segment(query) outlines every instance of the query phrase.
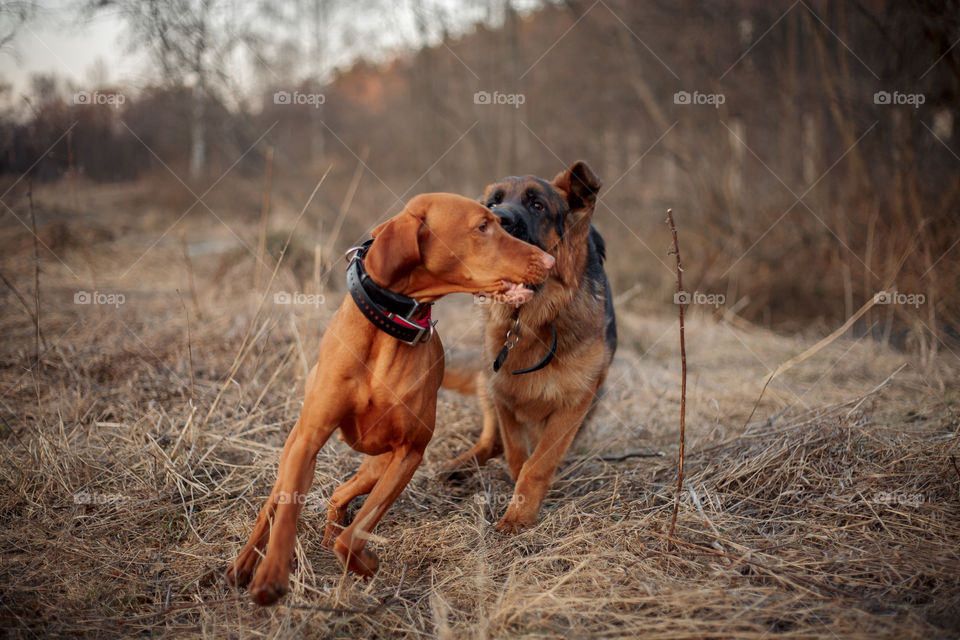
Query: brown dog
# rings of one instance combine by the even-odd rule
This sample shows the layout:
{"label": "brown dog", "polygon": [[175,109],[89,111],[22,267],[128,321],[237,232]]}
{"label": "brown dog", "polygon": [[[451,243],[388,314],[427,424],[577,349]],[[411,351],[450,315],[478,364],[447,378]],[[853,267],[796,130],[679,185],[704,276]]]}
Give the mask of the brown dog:
{"label": "brown dog", "polygon": [[[228,569],[227,579],[239,586],[249,583],[253,600],[262,605],[272,604],[286,592],[295,543],[297,518],[314,476],[316,454],[336,429],[352,448],[367,455],[355,476],[332,493],[324,545],[332,547],[350,571],[369,578],[377,569],[377,558],[364,548],[368,535],[401,492],[416,470],[434,430],[437,392],[443,375],[443,349],[429,322],[429,303],[453,292],[483,292],[503,295],[514,304],[526,301],[533,291],[520,285],[543,282],[555,261],[545,252],[508,235],[490,210],[467,198],[450,194],[427,194],[414,197],[400,214],[373,230],[373,243],[364,246],[347,270],[351,296],[344,300],[321,339],[319,363],[308,374],[302,411],[282,450],[276,483],[255,524],[249,541]],[[370,494],[350,525],[343,528],[347,506],[355,497]],[[267,551],[254,576],[254,569],[265,545]]]}
{"label": "brown dog", "polygon": [[[548,251],[556,260],[556,266],[532,299],[517,310],[501,303],[485,306],[486,325],[482,359],[450,355],[443,386],[469,392],[472,380],[482,377],[476,386],[484,415],[483,432],[474,447],[448,464],[447,470],[473,467],[504,451],[515,485],[513,498],[496,528],[511,534],[534,524],[555,471],[587,415],[606,376],[617,342],[611,291],[603,266],[606,245],[591,223],[600,182],[585,162],[577,162],[550,182],[534,176],[508,177],[487,187],[483,200],[512,235]],[[527,441],[534,449],[528,453]]]}

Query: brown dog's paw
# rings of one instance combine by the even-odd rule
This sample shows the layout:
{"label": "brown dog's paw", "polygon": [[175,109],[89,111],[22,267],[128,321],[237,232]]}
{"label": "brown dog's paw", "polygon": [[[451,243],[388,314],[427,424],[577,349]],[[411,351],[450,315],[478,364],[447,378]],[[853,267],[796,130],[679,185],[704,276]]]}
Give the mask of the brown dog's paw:
{"label": "brown dog's paw", "polygon": [[347,569],[352,572],[365,579],[371,579],[378,569],[379,563],[375,554],[365,549],[360,550],[358,553],[350,553],[348,558],[347,554],[339,550],[335,550],[342,563],[346,565]]}
{"label": "brown dog's paw", "polygon": [[260,606],[268,606],[273,604],[288,591],[289,569],[284,570],[280,567],[273,567],[262,563],[250,585],[251,598]]}
{"label": "brown dog's paw", "polygon": [[532,527],[536,523],[513,520],[509,520],[504,516],[495,527],[495,530],[506,535],[516,535]]}
{"label": "brown dog's paw", "polygon": [[286,585],[276,581],[270,582],[260,585],[251,586],[251,596],[255,603],[261,606],[268,606],[273,604],[281,597],[286,594],[288,589]]}
{"label": "brown dog's paw", "polygon": [[253,574],[253,563],[249,563],[249,567],[239,556],[235,561],[228,566],[224,573],[224,576],[227,583],[236,588],[242,588],[248,585]]}

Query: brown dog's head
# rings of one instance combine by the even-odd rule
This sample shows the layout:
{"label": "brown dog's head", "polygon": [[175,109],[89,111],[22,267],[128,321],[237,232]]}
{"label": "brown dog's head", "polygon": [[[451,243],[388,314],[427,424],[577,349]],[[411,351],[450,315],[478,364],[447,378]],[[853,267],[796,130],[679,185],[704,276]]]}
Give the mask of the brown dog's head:
{"label": "brown dog's head", "polygon": [[402,212],[373,230],[374,241],[364,261],[367,271],[376,283],[424,302],[432,301],[450,293],[461,292],[500,295],[505,302],[517,304],[524,302],[532,296],[532,290],[522,285],[535,285],[545,280],[555,260],[542,250],[507,234],[494,212],[472,200],[455,194],[433,193],[419,195],[410,200]]}
{"label": "brown dog's head", "polygon": [[534,176],[508,177],[486,187],[482,201],[500,220],[505,230],[515,237],[549,252],[558,261],[552,274],[566,282],[581,271],[576,261],[586,256],[580,249],[585,247],[598,192],[601,186],[601,182],[585,162],[578,161],[556,176],[552,182]]}

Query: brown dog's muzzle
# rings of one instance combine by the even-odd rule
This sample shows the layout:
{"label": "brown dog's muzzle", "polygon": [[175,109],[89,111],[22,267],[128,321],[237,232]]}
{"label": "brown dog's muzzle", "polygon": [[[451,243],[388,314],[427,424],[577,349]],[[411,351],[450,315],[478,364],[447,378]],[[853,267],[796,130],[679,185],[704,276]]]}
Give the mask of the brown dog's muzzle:
{"label": "brown dog's muzzle", "polygon": [[534,255],[528,265],[526,273],[521,281],[525,284],[534,285],[541,283],[547,278],[549,271],[555,264],[555,259],[548,253],[538,250],[536,255]]}

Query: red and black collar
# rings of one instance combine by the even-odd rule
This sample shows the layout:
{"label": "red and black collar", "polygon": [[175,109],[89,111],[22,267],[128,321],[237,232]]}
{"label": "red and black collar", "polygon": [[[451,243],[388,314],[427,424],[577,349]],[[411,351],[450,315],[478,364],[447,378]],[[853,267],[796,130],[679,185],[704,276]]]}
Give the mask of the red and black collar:
{"label": "red and black collar", "polygon": [[[427,342],[433,335],[435,323],[431,323],[431,311],[432,303],[421,303],[412,298],[389,290],[376,284],[367,273],[364,267],[363,260],[373,242],[371,238],[362,244],[348,250],[347,286],[351,296],[364,316],[377,328],[398,340],[412,346],[422,342]],[[427,312],[421,318],[414,320],[414,316],[423,311]]]}

